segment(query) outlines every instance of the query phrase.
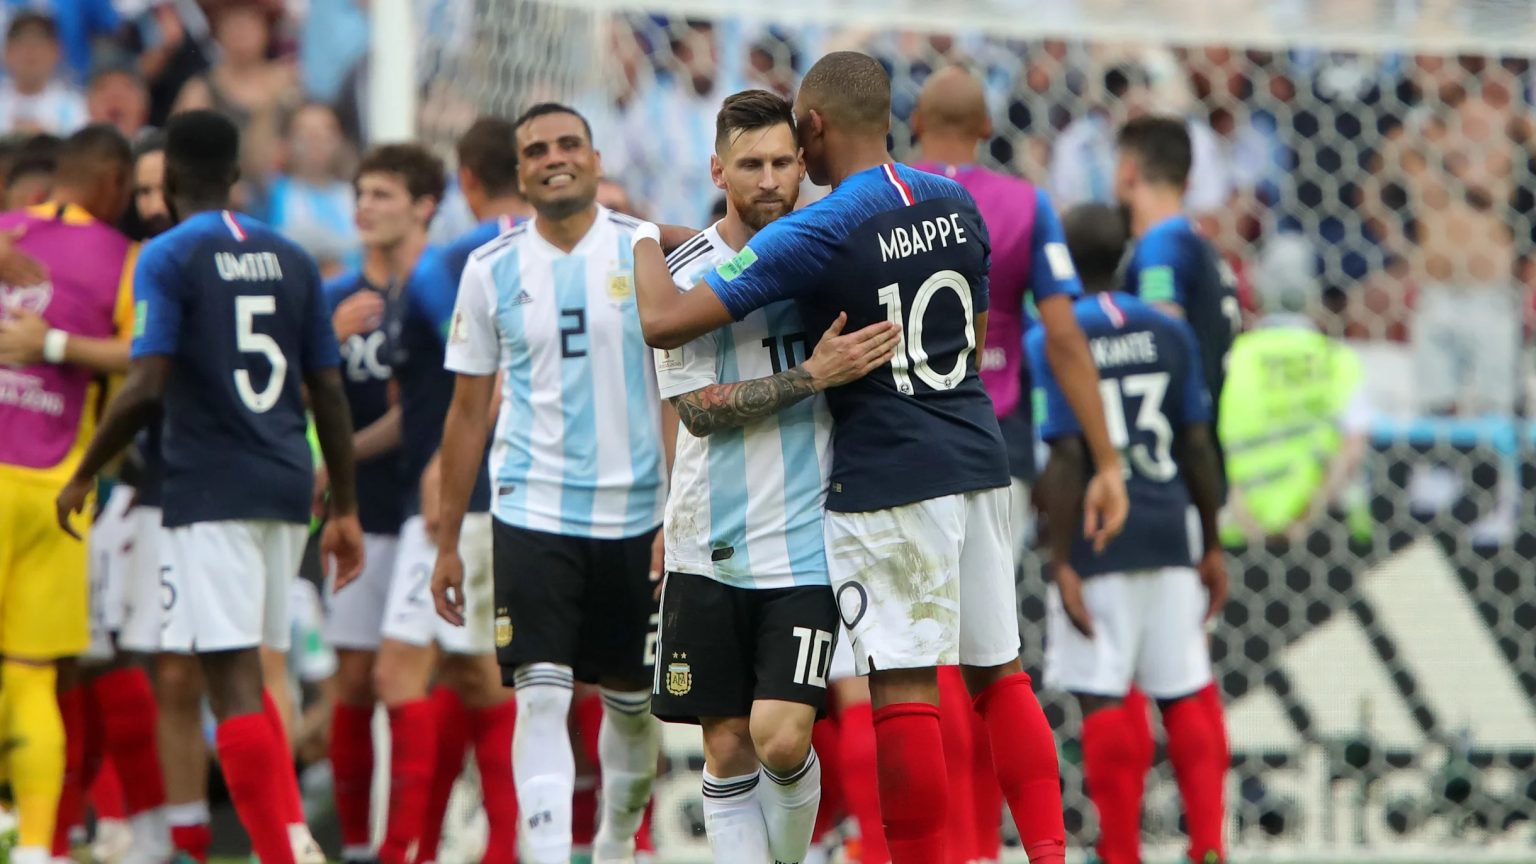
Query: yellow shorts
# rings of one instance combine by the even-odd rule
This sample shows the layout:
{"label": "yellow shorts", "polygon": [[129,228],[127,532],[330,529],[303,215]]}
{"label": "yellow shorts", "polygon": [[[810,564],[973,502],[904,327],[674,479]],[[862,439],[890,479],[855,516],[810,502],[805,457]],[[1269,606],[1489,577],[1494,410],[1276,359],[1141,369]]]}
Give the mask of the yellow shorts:
{"label": "yellow shorts", "polygon": [[[89,643],[88,606],[88,542],[72,538],[57,525],[54,503],[59,490],[48,484],[19,479],[0,473],[0,653],[10,657],[42,659],[74,656],[83,653]],[[86,520],[76,517],[76,526],[84,529]]]}

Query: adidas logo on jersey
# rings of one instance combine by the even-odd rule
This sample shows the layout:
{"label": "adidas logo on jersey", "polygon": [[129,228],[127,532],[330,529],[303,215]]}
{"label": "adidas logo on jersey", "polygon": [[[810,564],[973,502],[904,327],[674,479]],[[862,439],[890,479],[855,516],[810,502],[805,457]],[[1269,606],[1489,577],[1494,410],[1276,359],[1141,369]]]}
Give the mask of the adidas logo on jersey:
{"label": "adidas logo on jersey", "polygon": [[219,276],[226,281],[244,281],[263,282],[280,280],[283,276],[278,256],[272,252],[259,252],[235,254],[226,252],[217,252],[214,257]]}
{"label": "adidas logo on jersey", "polygon": [[512,302],[512,305],[522,305],[533,302],[534,298],[526,290],[522,290]]}

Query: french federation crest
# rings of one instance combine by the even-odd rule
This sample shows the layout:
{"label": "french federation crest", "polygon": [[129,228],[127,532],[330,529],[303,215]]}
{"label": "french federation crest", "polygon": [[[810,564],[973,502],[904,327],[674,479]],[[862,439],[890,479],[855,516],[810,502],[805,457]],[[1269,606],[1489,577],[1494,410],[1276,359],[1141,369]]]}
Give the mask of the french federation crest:
{"label": "french federation crest", "polygon": [[[667,691],[672,695],[679,697],[687,695],[691,691],[692,683],[692,677],[690,664],[686,662],[672,662],[668,666],[666,680]],[[686,661],[686,653],[680,657]]]}

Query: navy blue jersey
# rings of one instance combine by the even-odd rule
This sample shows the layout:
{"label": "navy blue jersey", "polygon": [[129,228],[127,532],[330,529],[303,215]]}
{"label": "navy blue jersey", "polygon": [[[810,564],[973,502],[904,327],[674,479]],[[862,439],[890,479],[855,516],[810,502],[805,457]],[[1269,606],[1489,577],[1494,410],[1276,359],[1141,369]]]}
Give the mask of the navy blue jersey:
{"label": "navy blue jersey", "polygon": [[737,321],[756,308],[787,298],[799,299],[806,329],[818,335],[842,312],[848,313],[847,333],[887,319],[902,324],[902,341],[890,366],[826,394],[834,422],[833,465],[826,508],[842,512],[869,511],[1009,484],[1009,462],[993,406],[976,371],[974,317],[988,309],[989,238],[970,193],[951,179],[888,163],[850,176],[821,202],[768,224],[738,255],[705,278]]}
{"label": "navy blue jersey", "polygon": [[136,331],[131,354],[136,358],[161,354],[173,358],[164,404],[162,451],[165,463],[164,524],[170,528],[204,521],[268,519],[308,524],[313,471],[302,385],[303,374],[339,365],[338,347],[328,318],[317,267],[296,245],[257,220],[225,211],[201,212],[145,244],[135,271]]}
{"label": "navy blue jersey", "polygon": [[[360,271],[349,271],[324,284],[324,295],[331,316],[342,302],[357,293],[367,291],[379,295],[385,302],[385,313],[379,326],[372,331],[351,335],[340,347],[343,363],[342,378],[355,429],[362,430],[382,418],[391,409],[390,384],[395,355],[401,336],[404,301],[402,294],[372,285]],[[391,535],[397,534],[404,517],[406,486],[399,448],[392,449],[356,464],[356,482],[359,518],[365,533]]]}
{"label": "navy blue jersey", "polygon": [[[442,434],[455,383],[455,375],[444,369],[444,351],[462,272],[471,254],[516,224],[506,216],[489,219],[448,245],[428,250],[414,272],[407,291],[407,307],[402,330],[403,362],[395,369],[402,410],[402,439],[406,474],[415,484],[441,444]],[[469,512],[486,512],[490,505],[489,473],[479,471],[469,504]]]}
{"label": "navy blue jersey", "polygon": [[[1114,292],[1079,299],[1073,308],[1086,336],[1099,373],[1107,429],[1113,445],[1121,451],[1131,508],[1123,532],[1098,556],[1079,534],[1073,544],[1071,563],[1082,576],[1190,565],[1193,561],[1187,515],[1192,500],[1173,455],[1174,438],[1187,426],[1210,423],[1211,407],[1194,333],[1189,324],[1161,313],[1132,295]],[[1035,420],[1045,442],[1082,433],[1047,360],[1044,329],[1036,327],[1025,339],[1033,376]]]}
{"label": "navy blue jersey", "polygon": [[1123,289],[1149,303],[1175,305],[1182,309],[1197,338],[1207,391],[1214,405],[1219,406],[1221,388],[1225,378],[1226,360],[1241,325],[1241,313],[1234,275],[1219,253],[1197,230],[1188,217],[1180,215],[1165,220],[1153,226],[1136,242],[1126,269]]}
{"label": "navy blue jersey", "polygon": [[160,446],[161,428],[158,422],[139,433],[135,439],[135,445],[140,461],[140,471],[135,484],[137,506],[160,508],[163,504],[163,492],[164,464]]}

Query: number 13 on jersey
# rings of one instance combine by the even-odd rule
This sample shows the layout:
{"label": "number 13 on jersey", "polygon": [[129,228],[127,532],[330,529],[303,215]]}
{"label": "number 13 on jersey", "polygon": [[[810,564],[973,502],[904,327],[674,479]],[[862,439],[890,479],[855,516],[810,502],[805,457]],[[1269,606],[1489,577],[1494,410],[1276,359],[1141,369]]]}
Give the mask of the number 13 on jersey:
{"label": "number 13 on jersey", "polygon": [[[891,364],[892,373],[897,389],[904,394],[913,395],[914,389],[911,378],[913,374],[932,389],[940,391],[953,390],[965,379],[969,358],[976,345],[973,302],[970,285],[963,275],[953,270],[943,270],[930,275],[915,292],[910,313],[904,310],[899,283],[891,283],[878,291],[879,302],[886,308],[887,320],[902,328]],[[946,289],[954,292],[961,303],[965,341],[964,347],[954,356],[952,367],[946,372],[939,372],[934,369],[924,341],[924,325],[931,303],[939,292]]]}

